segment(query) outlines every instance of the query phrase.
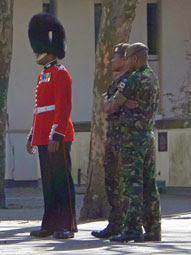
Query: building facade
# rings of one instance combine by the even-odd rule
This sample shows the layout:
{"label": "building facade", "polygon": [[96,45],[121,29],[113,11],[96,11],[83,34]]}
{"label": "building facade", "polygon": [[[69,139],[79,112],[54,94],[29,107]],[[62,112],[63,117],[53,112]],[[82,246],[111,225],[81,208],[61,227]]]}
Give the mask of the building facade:
{"label": "building facade", "polygon": [[[42,68],[35,63],[35,58],[29,43],[27,33],[29,21],[32,15],[44,11],[54,12],[55,16],[63,23],[66,31],[68,48],[66,57],[61,63],[65,65],[73,77],[73,104],[72,119],[76,127],[76,138],[72,150],[72,172],[75,183],[79,182],[79,172],[81,172],[81,183],[85,183],[89,156],[90,128],[93,96],[92,92],[93,88],[95,61],[95,45],[100,16],[101,0],[32,0],[15,0],[13,23],[13,51],[9,84],[8,99],[8,106],[9,125],[6,140],[6,172],[5,179],[16,181],[39,180],[40,176],[38,158],[36,154],[32,156],[26,153],[25,147],[27,134],[32,124],[34,101],[34,93],[37,76]],[[167,186],[179,186],[187,187],[191,186],[191,174],[189,169],[191,154],[190,124],[188,120],[184,120],[184,124],[175,121],[175,115],[172,110],[172,106],[168,98],[165,94],[170,93],[177,95],[190,70],[191,39],[190,18],[191,0],[141,0],[137,8],[129,43],[141,41],[149,46],[149,63],[159,77],[161,93],[160,108],[157,116],[158,124],[156,131],[157,145],[157,179],[165,181]]]}

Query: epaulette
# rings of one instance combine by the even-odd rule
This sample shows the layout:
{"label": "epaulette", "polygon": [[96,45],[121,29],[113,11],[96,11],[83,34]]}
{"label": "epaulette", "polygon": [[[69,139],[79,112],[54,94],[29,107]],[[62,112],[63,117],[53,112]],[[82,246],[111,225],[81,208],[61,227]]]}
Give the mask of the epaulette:
{"label": "epaulette", "polygon": [[65,69],[64,65],[60,64],[57,64],[55,65],[59,70],[64,69]]}

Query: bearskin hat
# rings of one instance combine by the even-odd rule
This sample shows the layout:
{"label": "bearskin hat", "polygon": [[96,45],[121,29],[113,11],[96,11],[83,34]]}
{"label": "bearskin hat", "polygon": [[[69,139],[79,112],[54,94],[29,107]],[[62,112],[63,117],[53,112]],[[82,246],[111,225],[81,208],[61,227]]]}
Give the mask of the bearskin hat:
{"label": "bearskin hat", "polygon": [[57,18],[49,14],[45,13],[40,13],[33,16],[30,21],[29,24],[28,34],[31,46],[34,52],[39,54],[44,53],[53,54],[59,58],[60,59],[64,58],[65,56],[66,40],[64,28]]}

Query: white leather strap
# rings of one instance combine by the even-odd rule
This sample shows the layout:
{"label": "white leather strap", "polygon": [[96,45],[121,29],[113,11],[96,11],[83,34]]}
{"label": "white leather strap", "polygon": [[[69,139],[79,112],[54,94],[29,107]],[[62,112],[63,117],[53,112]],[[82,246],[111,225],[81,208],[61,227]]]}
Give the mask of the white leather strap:
{"label": "white leather strap", "polygon": [[34,113],[36,114],[45,112],[55,110],[55,105],[48,105],[50,106],[37,107],[34,109]]}

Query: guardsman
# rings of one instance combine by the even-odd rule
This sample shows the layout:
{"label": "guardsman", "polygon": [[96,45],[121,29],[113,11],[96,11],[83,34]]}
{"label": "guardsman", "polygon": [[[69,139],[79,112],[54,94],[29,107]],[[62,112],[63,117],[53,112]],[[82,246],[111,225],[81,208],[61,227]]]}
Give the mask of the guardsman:
{"label": "guardsman", "polygon": [[65,57],[66,40],[63,26],[55,17],[49,14],[42,13],[32,16],[29,25],[28,34],[31,46],[36,56],[36,62],[44,67],[44,70],[39,74],[36,85],[36,89],[33,125],[30,132],[26,146],[28,153],[33,154],[35,151],[34,146],[37,146],[39,155],[42,181],[44,201],[44,213],[40,230],[32,231],[29,235],[37,237],[45,237],[53,235],[56,238],[66,239],[74,237],[74,232],[77,231],[75,220],[75,199],[74,186],[71,174],[71,164],[70,153],[72,141],[74,140],[74,131],[72,122],[70,118],[72,107],[72,80],[70,75],[66,68],[62,65],[57,63],[57,59],[61,59]]}

